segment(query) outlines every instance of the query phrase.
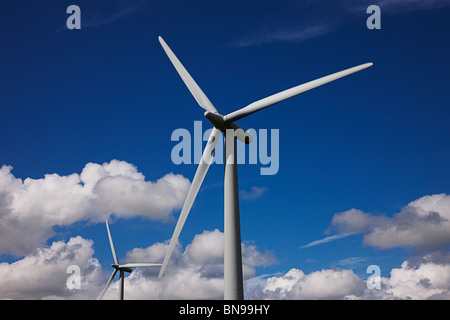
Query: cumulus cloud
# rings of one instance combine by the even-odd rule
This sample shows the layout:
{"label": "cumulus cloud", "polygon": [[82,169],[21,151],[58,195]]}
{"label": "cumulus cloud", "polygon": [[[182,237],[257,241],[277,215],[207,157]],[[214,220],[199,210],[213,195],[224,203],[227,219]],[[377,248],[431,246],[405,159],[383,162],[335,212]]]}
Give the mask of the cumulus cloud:
{"label": "cumulus cloud", "polygon": [[389,277],[381,277],[381,288],[378,290],[365,289],[364,294],[360,296],[354,295],[347,296],[350,299],[377,299],[390,300],[394,299],[411,300],[434,300],[443,299],[448,300],[450,296],[450,253],[435,252],[422,256],[413,258],[403,262],[399,268],[393,268],[390,273]]}
{"label": "cumulus cloud", "polygon": [[413,299],[450,299],[450,264],[441,264],[430,262],[425,262],[416,267],[409,267],[407,262],[404,262],[401,266],[401,268],[393,268],[390,274],[390,278],[384,280],[385,289],[381,292],[384,298]]}
{"label": "cumulus cloud", "polygon": [[41,179],[28,178],[24,180],[17,178],[13,175],[11,166],[2,166],[0,170],[0,241],[0,253],[9,253],[19,255],[25,255],[31,253],[35,248],[40,247],[53,235],[53,226],[67,226],[81,220],[88,220],[94,222],[102,221],[113,214],[118,217],[144,216],[151,219],[162,220],[168,219],[174,210],[181,208],[190,185],[189,180],[179,175],[169,173],[155,182],[146,181],[144,175],[138,171],[136,167],[124,161],[113,160],[105,164],[87,163],[80,174],[75,173],[65,176],[61,176],[57,174],[47,174]]}
{"label": "cumulus cloud", "polygon": [[351,294],[356,294],[360,295],[364,292],[365,282],[350,270],[338,270],[326,269],[305,274],[302,270],[293,268],[284,275],[279,277],[276,276],[268,278],[266,284],[262,290],[263,297],[267,299],[341,299]]}
{"label": "cumulus cloud", "polygon": [[436,194],[434,195],[425,196],[411,202],[399,212],[390,217],[373,215],[369,213],[365,213],[360,210],[353,209],[343,212],[334,215],[331,224],[331,228],[335,228],[338,232],[343,233],[355,232],[356,233],[364,233],[364,243],[375,247],[382,248],[403,247],[407,246],[420,249],[434,247],[447,246],[450,241],[450,196],[445,194]]}
{"label": "cumulus cloud", "polygon": [[[24,258],[13,263],[0,263],[0,273],[5,276],[0,277],[0,299],[91,299],[98,295],[97,289],[102,282],[106,281],[100,264],[97,259],[93,257],[94,252],[93,247],[93,242],[90,240],[85,240],[79,236],[71,238],[67,243],[63,241],[54,242],[50,247],[37,249],[34,253]],[[72,290],[67,287],[66,283],[71,274],[67,272],[67,268],[73,264],[79,267],[81,272],[80,275],[81,285],[79,290]]]}

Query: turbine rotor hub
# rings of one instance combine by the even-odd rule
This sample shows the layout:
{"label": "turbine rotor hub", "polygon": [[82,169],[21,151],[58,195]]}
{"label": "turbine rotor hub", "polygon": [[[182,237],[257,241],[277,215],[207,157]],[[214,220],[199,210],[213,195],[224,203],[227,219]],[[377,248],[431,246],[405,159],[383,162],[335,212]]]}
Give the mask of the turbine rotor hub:
{"label": "turbine rotor hub", "polygon": [[223,116],[217,113],[214,113],[207,111],[204,114],[204,115],[213,125],[215,127],[221,131],[224,132],[227,128],[224,121]]}
{"label": "turbine rotor hub", "polygon": [[130,273],[132,272],[132,269],[127,267],[123,267],[117,264],[112,264],[111,266],[117,270],[120,271],[124,271]]}

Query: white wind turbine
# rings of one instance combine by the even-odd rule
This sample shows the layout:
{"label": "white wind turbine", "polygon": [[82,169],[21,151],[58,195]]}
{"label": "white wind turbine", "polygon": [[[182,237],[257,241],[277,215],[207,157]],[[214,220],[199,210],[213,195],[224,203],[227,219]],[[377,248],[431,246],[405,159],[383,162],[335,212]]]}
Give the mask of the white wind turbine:
{"label": "white wind turbine", "polygon": [[207,111],[203,114],[214,126],[207,143],[181,212],[158,277],[163,275],[171,255],[197,194],[211,163],[214,150],[221,132],[225,135],[225,162],[224,185],[224,235],[225,239],[224,258],[224,299],[229,300],[243,300],[243,285],[240,228],[239,207],[236,152],[235,154],[236,139],[248,144],[252,141],[251,135],[244,131],[233,122],[284,100],[351,74],[372,66],[372,63],[366,63],[317,79],[270,96],[252,103],[243,108],[224,116],[220,114],[181,63],[163,39],[159,37],[160,42],[164,50],[185,84],[199,105]]}
{"label": "white wind turbine", "polygon": [[110,245],[113,257],[115,263],[111,266],[115,269],[109,279],[105,287],[102,292],[98,298],[98,300],[101,300],[112,282],[118,270],[120,274],[119,291],[119,296],[120,300],[124,300],[124,273],[127,272],[129,273],[132,272],[132,268],[145,267],[150,267],[161,266],[161,264],[153,263],[129,263],[121,265],[117,257],[114,246],[108,223],[106,219],[106,226]]}

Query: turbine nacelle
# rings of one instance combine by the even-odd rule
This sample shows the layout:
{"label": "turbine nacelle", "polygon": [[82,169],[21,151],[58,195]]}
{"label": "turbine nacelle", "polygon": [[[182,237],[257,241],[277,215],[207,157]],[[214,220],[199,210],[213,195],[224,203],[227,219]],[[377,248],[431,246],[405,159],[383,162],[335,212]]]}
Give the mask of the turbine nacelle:
{"label": "turbine nacelle", "polygon": [[250,144],[253,140],[253,136],[249,132],[248,130],[246,131],[239,126],[233,122],[226,122],[224,118],[221,114],[213,112],[205,111],[204,115],[213,125],[216,128],[225,134],[230,134],[230,130],[232,130],[232,134],[240,141],[246,144]]}
{"label": "turbine nacelle", "polygon": [[121,270],[125,272],[131,273],[132,271],[132,269],[128,267],[123,266],[116,264],[112,264],[111,266],[115,269],[119,271],[121,271]]}

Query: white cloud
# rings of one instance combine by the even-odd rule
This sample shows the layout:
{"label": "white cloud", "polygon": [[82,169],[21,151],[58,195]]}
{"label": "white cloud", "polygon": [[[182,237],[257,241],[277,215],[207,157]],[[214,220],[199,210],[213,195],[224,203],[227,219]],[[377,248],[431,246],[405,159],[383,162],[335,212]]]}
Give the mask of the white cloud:
{"label": "white cloud", "polygon": [[337,228],[340,233],[354,233],[367,232],[371,227],[385,223],[387,221],[385,217],[381,216],[373,216],[370,214],[357,209],[351,209],[344,212],[338,213],[334,215],[332,219],[331,226]]}
{"label": "white cloud", "polygon": [[360,210],[353,209],[340,213],[334,215],[331,223],[331,227],[336,229],[340,232],[361,232],[365,233],[363,243],[380,248],[387,248],[409,246],[418,248],[447,246],[450,241],[450,196],[445,194],[437,194],[435,195],[425,196],[411,202],[399,212],[390,217],[373,215],[369,213],[365,213]]}
{"label": "white cloud", "polygon": [[[0,299],[60,299],[64,298],[69,299],[91,299],[98,295],[97,289],[100,284],[105,281],[103,273],[100,264],[96,258],[93,258],[93,242],[82,238],[78,236],[70,239],[67,243],[62,241],[54,242],[50,247],[37,249],[34,253],[22,259],[10,264],[6,263],[0,263],[0,273],[5,276],[0,277]],[[71,265],[76,265],[80,268],[81,274],[81,286],[80,290],[71,290],[67,288],[66,283],[71,274],[67,273],[67,268]]]}
{"label": "white cloud", "polygon": [[44,244],[46,240],[52,236],[54,226],[66,226],[81,220],[89,220],[93,222],[101,221],[113,214],[119,217],[145,216],[151,219],[162,220],[168,219],[174,210],[181,208],[190,185],[189,180],[181,176],[170,173],[155,182],[146,181],[144,175],[138,171],[136,167],[124,161],[113,160],[103,164],[88,163],[80,174],[75,173],[65,176],[61,176],[57,174],[47,174],[41,179],[18,179],[11,172],[12,166],[2,166],[0,170],[0,241],[0,253],[10,253],[18,255],[26,255]]}
{"label": "white cloud", "polygon": [[305,274],[300,270],[293,268],[283,276],[279,277],[272,277],[266,280],[267,282],[262,291],[265,295],[273,299],[274,295],[278,295],[278,299],[286,299],[288,294],[292,291],[294,286],[302,279],[304,278]]}
{"label": "white cloud", "polygon": [[364,292],[365,282],[350,270],[334,270],[330,269],[312,272],[307,274],[300,270],[293,268],[283,276],[279,277],[275,276],[267,279],[267,282],[262,291],[263,296],[267,299],[341,299],[351,294],[360,294]]}
{"label": "white cloud", "polygon": [[201,234],[195,236],[191,244],[187,245],[186,251],[193,263],[200,265],[204,264],[207,262],[222,262],[224,255],[224,251],[223,247],[224,243],[223,233],[216,229],[213,231],[205,231]]}
{"label": "white cloud", "polygon": [[427,254],[421,257],[415,257],[402,263],[400,268],[393,268],[390,273],[390,277],[381,277],[381,290],[366,289],[363,295],[348,297],[355,299],[382,299],[386,300],[390,299],[421,300],[431,299],[432,300],[441,299],[450,300],[450,254],[436,252],[432,254]]}
{"label": "white cloud", "polygon": [[243,200],[254,200],[258,199],[263,196],[262,195],[268,191],[268,188],[264,187],[258,187],[254,186],[248,191],[244,190],[240,191],[240,195]]}
{"label": "white cloud", "polygon": [[393,297],[403,299],[431,299],[439,297],[437,296],[450,298],[450,265],[446,264],[446,265],[427,262],[422,264],[415,268],[408,267],[407,261],[401,265],[401,268],[393,268],[389,279],[385,280],[385,284],[384,295],[387,297]]}

